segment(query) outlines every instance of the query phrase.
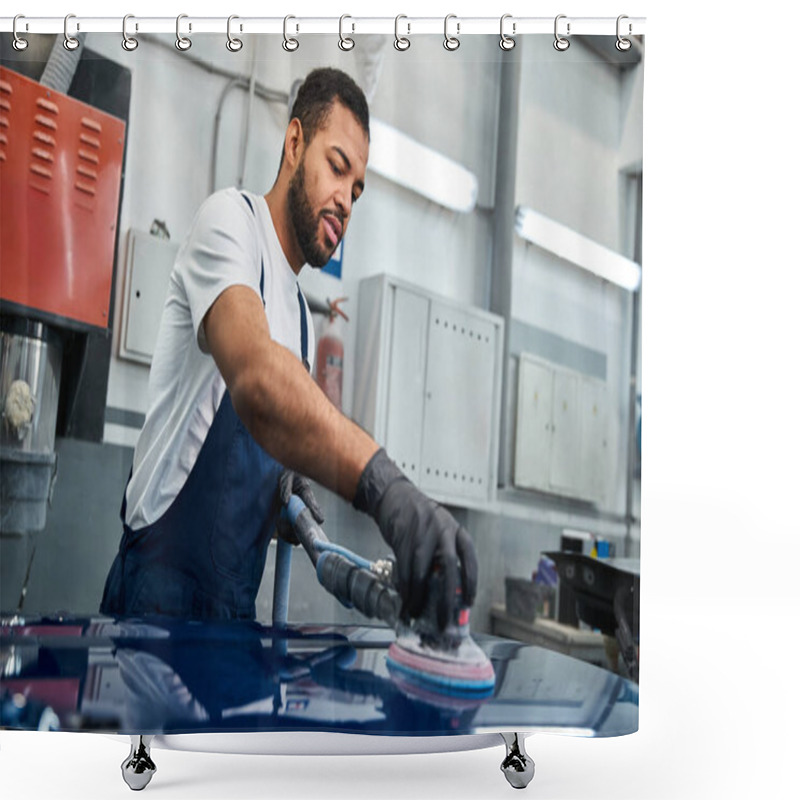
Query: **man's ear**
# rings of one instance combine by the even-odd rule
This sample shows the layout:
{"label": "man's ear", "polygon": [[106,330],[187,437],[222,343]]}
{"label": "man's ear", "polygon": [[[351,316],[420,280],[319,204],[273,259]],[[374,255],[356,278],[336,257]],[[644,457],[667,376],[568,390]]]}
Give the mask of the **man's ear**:
{"label": "man's ear", "polygon": [[290,122],[286,130],[284,145],[284,160],[293,172],[302,157],[302,152],[305,145],[302,127],[299,119],[295,117]]}

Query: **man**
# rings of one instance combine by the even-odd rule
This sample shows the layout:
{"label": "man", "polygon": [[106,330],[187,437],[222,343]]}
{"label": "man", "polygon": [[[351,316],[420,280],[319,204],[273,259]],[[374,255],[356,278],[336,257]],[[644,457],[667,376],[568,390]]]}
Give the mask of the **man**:
{"label": "man", "polygon": [[450,617],[459,580],[466,606],[474,601],[478,568],[470,537],[447,512],[420,492],[366,433],[336,410],[309,376],[314,347],[308,307],[295,279],[304,265],[324,267],[346,231],[354,205],[364,189],[369,145],[369,113],[363,93],[347,75],[335,69],[314,70],[300,87],[290,115],[278,177],[265,197],[230,189],[215,193],[202,204],[175,262],[151,369],[148,414],[134,454],[133,468],[123,502],[123,538],[106,582],[101,612],[114,615],[165,614],[193,618],[253,618],[268,545],[280,511],[279,489],[298,491],[321,522],[307,482],[287,471],[298,471],[331,489],[374,518],[396,557],[395,581],[403,601],[403,616],[418,617],[425,603],[427,578],[435,561],[443,569],[446,588],[438,612],[441,627]]}

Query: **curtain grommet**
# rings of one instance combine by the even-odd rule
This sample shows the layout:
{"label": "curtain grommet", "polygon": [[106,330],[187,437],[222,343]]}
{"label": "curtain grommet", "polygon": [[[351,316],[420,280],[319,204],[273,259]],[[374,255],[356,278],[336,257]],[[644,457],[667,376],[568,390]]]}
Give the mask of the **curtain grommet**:
{"label": "curtain grommet", "polygon": [[[556,16],[554,24],[554,34],[555,38],[553,46],[557,51],[562,52],[566,51],[569,47],[570,43],[568,39],[561,36],[558,31],[559,20],[568,18],[563,13]],[[570,23],[567,21],[567,36],[570,36]]]}
{"label": "curtain grommet", "polygon": [[[123,19],[122,28],[122,40],[121,44],[122,48],[128,52],[131,52],[137,48],[139,44],[138,40],[134,37],[129,36],[127,32],[127,23],[129,19],[134,19],[134,15],[130,14],[126,14]],[[138,25],[136,27],[138,30]]]}
{"label": "curtain grommet", "polygon": [[444,24],[444,38],[443,45],[445,49],[451,52],[457,50],[460,46],[460,41],[457,36],[460,32],[460,23],[456,22],[456,36],[450,36],[448,32],[448,24],[451,19],[457,19],[456,14],[449,14],[445,17]]}
{"label": "curtain grommet", "polygon": [[13,35],[13,39],[12,43],[15,50],[19,52],[23,51],[27,48],[29,44],[28,40],[21,38],[17,30],[18,20],[25,19],[24,15],[19,14],[14,16],[12,29]]}
{"label": "curtain grommet", "polygon": [[[184,52],[188,50],[192,45],[191,39],[187,37],[182,36],[180,30],[180,24],[182,19],[188,18],[188,14],[179,14],[176,20],[176,39],[175,46],[179,51]],[[191,22],[189,25],[189,30],[191,33]]]}
{"label": "curtain grommet", "polygon": [[[407,19],[407,15],[398,15],[395,19],[395,37],[394,46],[396,50],[403,52],[409,49],[411,45],[410,39],[406,37],[401,37],[399,34],[399,21],[402,19]],[[407,22],[408,34],[410,34],[410,23]]]}
{"label": "curtain grommet", "polygon": [[232,21],[240,18],[236,15],[232,15],[228,17],[227,26],[227,35],[226,48],[231,52],[237,52],[241,51],[243,47],[243,43],[241,39],[232,36],[231,27]]}
{"label": "curtain grommet", "polygon": [[[351,15],[345,14],[340,17],[339,24],[339,39],[338,46],[342,51],[347,52],[353,50],[355,43],[354,39],[344,36],[343,29],[343,24],[345,19],[352,19]],[[355,29],[354,23],[352,26],[353,33]]]}
{"label": "curtain grommet", "polygon": [[66,14],[64,21],[64,32],[63,47],[70,52],[75,51],[80,45],[80,41],[76,38],[71,36],[68,31],[68,24],[70,19],[76,18],[76,14]]}
{"label": "curtain grommet", "polygon": [[[284,19],[283,34],[284,40],[281,45],[286,52],[295,52],[299,47],[299,41],[295,38],[289,37],[287,29],[289,20],[293,20],[297,18],[291,15],[287,15]],[[296,30],[299,31],[299,26],[296,26]]]}
{"label": "curtain grommet", "polygon": [[[506,19],[512,18],[513,15],[509,14],[505,14],[501,17],[500,24],[500,38],[499,45],[500,49],[506,52],[512,50],[515,46],[516,42],[514,38],[505,34],[504,29],[504,24]],[[512,22],[512,34],[516,34],[516,24]]]}
{"label": "curtain grommet", "polygon": [[[616,31],[617,40],[615,44],[616,49],[621,52],[627,52],[632,46],[631,39],[625,38],[621,35],[621,21],[625,19],[630,19],[625,15],[621,15],[617,18]],[[632,26],[629,21],[628,28],[628,34],[630,37],[632,30]]]}

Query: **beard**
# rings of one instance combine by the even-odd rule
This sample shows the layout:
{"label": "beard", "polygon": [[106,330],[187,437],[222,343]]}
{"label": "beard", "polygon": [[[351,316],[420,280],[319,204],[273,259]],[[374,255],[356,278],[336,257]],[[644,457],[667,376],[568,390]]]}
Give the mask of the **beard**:
{"label": "beard", "polygon": [[314,213],[306,190],[303,158],[300,162],[294,175],[291,180],[288,193],[288,205],[290,217],[300,249],[306,262],[311,266],[319,268],[325,266],[333,255],[333,250],[319,245],[318,239],[319,219]]}

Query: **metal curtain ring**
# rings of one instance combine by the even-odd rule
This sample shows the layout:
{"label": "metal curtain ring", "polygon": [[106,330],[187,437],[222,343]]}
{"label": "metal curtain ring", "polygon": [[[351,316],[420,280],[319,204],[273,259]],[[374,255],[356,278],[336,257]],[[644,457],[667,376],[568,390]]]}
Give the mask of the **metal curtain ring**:
{"label": "metal curtain ring", "polygon": [[[506,19],[512,18],[512,14],[505,14],[501,17],[500,24],[500,40],[499,45],[502,50],[508,51],[514,48],[515,44],[515,40],[511,37],[507,36],[504,31],[504,23]],[[512,33],[516,34],[516,27],[515,23],[512,23]]]}
{"label": "metal curtain ring", "polygon": [[29,41],[20,37],[17,31],[17,24],[19,19],[25,19],[24,15],[15,15],[13,22],[13,46],[16,51],[23,51],[28,47]]}
{"label": "metal curtain ring", "polygon": [[[445,17],[444,26],[444,40],[443,44],[444,48],[451,52],[457,50],[460,45],[460,40],[456,37],[449,36],[448,31],[448,20],[457,18],[455,14],[449,14]],[[456,24],[457,35],[460,31],[460,23]]]}
{"label": "metal curtain ring", "polygon": [[293,16],[289,15],[284,18],[283,34],[284,38],[282,45],[287,52],[293,52],[297,50],[299,46],[299,42],[297,39],[289,37],[287,31],[287,24],[289,20],[297,19]]}
{"label": "metal curtain ring", "polygon": [[[395,36],[394,47],[399,51],[407,51],[411,44],[410,39],[399,36],[399,19],[407,19],[407,15],[398,15],[395,20]],[[410,35],[410,23],[407,23],[408,32]]]}
{"label": "metal curtain ring", "polygon": [[[617,19],[616,31],[617,39],[615,46],[619,52],[624,52],[630,49],[632,45],[631,40],[622,37],[620,32],[621,28],[621,21],[624,19],[630,19],[625,15],[620,15]],[[632,31],[632,26],[629,22],[628,27],[628,34],[630,35]]]}
{"label": "metal curtain ring", "polygon": [[[343,24],[345,19],[353,19],[350,15],[345,14],[340,17],[339,24],[339,40],[338,45],[341,50],[345,51],[349,51],[353,49],[355,45],[355,41],[352,38],[343,36]],[[353,33],[355,29],[354,23],[352,26]]]}
{"label": "metal curtain ring", "polygon": [[[558,24],[560,19],[565,19],[567,15],[561,14],[556,16],[554,26],[554,33],[555,37],[554,46],[555,49],[562,52],[568,49],[570,45],[569,40],[560,36],[558,30]],[[568,21],[567,26],[567,35],[570,36],[570,24]]]}
{"label": "metal curtain ring", "polygon": [[138,46],[138,39],[131,37],[127,34],[127,21],[135,16],[131,14],[126,14],[123,19],[122,30],[122,36],[123,36],[121,44],[122,48],[129,52],[135,50]]}
{"label": "metal curtain ring", "polygon": [[[190,38],[182,36],[180,32],[180,23],[182,19],[188,18],[188,14],[179,14],[176,20],[176,40],[175,45],[178,50],[182,51],[186,51],[193,45]],[[189,30],[191,33],[191,22],[189,25]]]}
{"label": "metal curtain ring", "polygon": [[231,24],[234,19],[239,19],[239,17],[235,15],[231,15],[228,19],[227,24],[227,38],[226,47],[231,52],[237,52],[241,50],[243,46],[243,43],[241,39],[233,37],[231,31]]}
{"label": "metal curtain ring", "polygon": [[68,24],[69,20],[77,16],[74,14],[66,14],[64,22],[64,34],[63,47],[69,51],[74,51],[79,47],[80,43],[78,39],[71,36],[68,32]]}

